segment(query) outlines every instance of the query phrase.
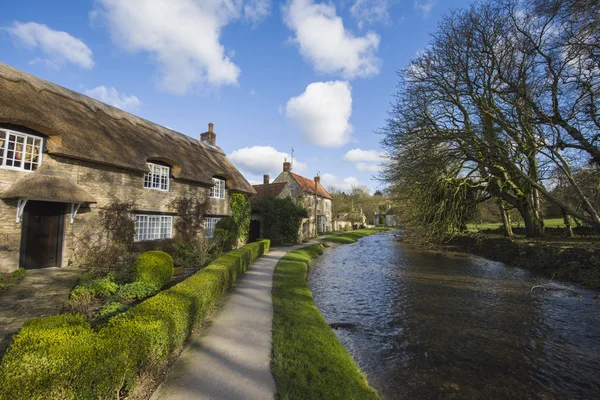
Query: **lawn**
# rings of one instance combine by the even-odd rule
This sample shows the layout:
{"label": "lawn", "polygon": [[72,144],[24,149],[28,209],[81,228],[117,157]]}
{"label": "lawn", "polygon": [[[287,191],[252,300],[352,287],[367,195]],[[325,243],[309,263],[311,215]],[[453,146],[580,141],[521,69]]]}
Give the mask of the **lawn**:
{"label": "lawn", "polygon": [[[491,223],[471,224],[467,224],[468,229],[471,231],[498,229],[502,227],[502,222],[495,222]],[[544,219],[544,223],[545,227],[552,228],[565,228],[564,220],[561,218],[552,218],[550,219]],[[513,221],[512,226],[515,228],[520,227],[524,227],[524,223],[517,224],[519,223]],[[573,221],[573,227],[575,224]]]}
{"label": "lawn", "polygon": [[276,267],[273,282],[273,300],[274,306],[272,371],[277,385],[277,398],[305,400],[312,399],[379,399],[377,392],[371,387],[351,356],[335,335],[313,301],[312,294],[307,285],[306,278],[311,259],[322,254],[323,244],[314,244],[289,253],[280,260]]}
{"label": "lawn", "polygon": [[376,233],[382,232],[391,229],[389,228],[364,228],[366,229],[355,230],[329,236],[323,238],[323,241],[335,242],[345,244],[355,243],[359,239],[366,236]]}

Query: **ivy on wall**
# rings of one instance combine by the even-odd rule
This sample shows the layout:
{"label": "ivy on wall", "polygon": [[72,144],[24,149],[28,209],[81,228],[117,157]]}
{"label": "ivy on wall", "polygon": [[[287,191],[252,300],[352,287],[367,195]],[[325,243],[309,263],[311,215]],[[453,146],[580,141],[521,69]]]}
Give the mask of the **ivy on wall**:
{"label": "ivy on wall", "polygon": [[231,197],[231,217],[237,225],[238,229],[238,238],[242,243],[246,243],[248,241],[251,213],[251,206],[247,195],[235,193]]}

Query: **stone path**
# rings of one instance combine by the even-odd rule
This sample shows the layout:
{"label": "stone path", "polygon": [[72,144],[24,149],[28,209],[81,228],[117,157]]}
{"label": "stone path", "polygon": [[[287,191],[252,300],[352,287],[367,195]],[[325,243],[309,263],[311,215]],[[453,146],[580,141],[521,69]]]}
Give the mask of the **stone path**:
{"label": "stone path", "polygon": [[24,279],[15,286],[0,294],[0,358],[11,341],[12,335],[20,330],[25,321],[34,318],[57,314],[61,311],[64,302],[68,297],[69,292],[76,283],[81,273],[79,269],[55,268],[28,270]]}
{"label": "stone path", "polygon": [[225,299],[223,308],[213,317],[211,326],[199,334],[191,336],[189,345],[185,348],[151,399],[155,400],[170,399],[225,399],[229,400],[246,399],[273,399],[277,389],[270,368],[272,348],[272,331],[273,309],[271,291],[274,268],[280,258],[290,251],[308,245],[302,244],[292,247],[276,248],[256,260]]}

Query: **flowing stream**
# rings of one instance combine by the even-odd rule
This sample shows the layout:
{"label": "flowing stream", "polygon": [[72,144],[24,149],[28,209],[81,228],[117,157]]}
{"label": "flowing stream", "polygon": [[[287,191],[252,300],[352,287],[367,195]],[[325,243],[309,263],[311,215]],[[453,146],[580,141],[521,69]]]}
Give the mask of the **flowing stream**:
{"label": "flowing stream", "polygon": [[[554,290],[567,283],[549,281],[524,270],[472,256],[448,255],[404,248],[396,236],[399,232],[395,231],[366,237],[353,244],[335,247],[313,262],[308,279],[316,304],[329,323],[342,324],[335,332],[384,399],[600,399],[600,302],[598,292],[589,290]],[[531,288],[541,284],[552,290]]]}

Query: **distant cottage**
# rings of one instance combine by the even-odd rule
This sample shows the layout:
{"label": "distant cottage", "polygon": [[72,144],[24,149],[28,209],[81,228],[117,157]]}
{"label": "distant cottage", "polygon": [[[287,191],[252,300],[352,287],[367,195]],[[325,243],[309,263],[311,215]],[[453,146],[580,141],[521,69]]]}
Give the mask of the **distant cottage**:
{"label": "distant cottage", "polygon": [[299,234],[301,240],[315,236],[320,233],[329,232],[332,230],[332,197],[323,187],[320,183],[320,177],[317,176],[313,179],[306,178],[292,172],[292,165],[290,161],[285,160],[283,164],[283,170],[271,184],[269,175],[264,175],[262,185],[252,185],[256,192],[252,199],[255,200],[265,197],[285,198],[290,197],[295,199],[307,209],[309,217],[303,219]]}
{"label": "distant cottage", "polygon": [[76,251],[74,239],[98,212],[115,200],[135,202],[133,217],[136,224],[135,241],[146,241],[173,237],[174,222],[179,216],[168,205],[178,197],[209,199],[209,208],[205,216],[205,233],[210,236],[218,219],[229,214],[229,193],[255,194],[254,190],[216,144],[216,135],[211,124],[198,140],[153,123],[75,92],[25,73],[0,62],[0,210],[0,272],[9,272],[21,267],[30,268],[64,266],[69,265]]}

